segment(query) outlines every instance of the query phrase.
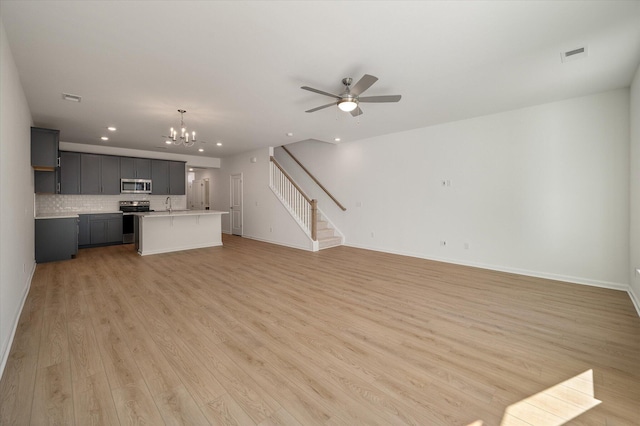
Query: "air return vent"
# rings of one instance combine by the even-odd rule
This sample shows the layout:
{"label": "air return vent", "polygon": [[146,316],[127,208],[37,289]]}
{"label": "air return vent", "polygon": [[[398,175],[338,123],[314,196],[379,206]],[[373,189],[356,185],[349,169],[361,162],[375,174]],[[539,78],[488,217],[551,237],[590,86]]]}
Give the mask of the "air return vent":
{"label": "air return vent", "polygon": [[67,93],[63,93],[62,96],[63,99],[67,101],[76,102],[81,102],[81,96]]}
{"label": "air return vent", "polygon": [[583,46],[578,48],[567,51],[561,53],[561,58],[562,62],[566,62],[581,59],[587,56],[588,52],[587,46]]}

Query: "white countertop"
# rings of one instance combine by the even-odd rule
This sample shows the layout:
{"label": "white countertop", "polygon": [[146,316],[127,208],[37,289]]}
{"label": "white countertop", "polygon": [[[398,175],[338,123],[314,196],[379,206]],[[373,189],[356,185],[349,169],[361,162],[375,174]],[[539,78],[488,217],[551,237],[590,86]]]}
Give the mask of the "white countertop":
{"label": "white countertop", "polygon": [[212,210],[174,210],[170,212],[168,211],[140,212],[134,214],[146,218],[149,217],[171,217],[184,216],[215,215],[228,214],[228,212]]}
{"label": "white countertop", "polygon": [[58,213],[44,213],[39,215],[34,218],[36,219],[53,219],[74,218],[78,218],[78,213],[68,212],[62,212]]}
{"label": "white countertop", "polygon": [[87,211],[65,212],[48,212],[37,214],[34,219],[41,219],[64,218],[76,218],[80,215],[89,214],[120,214],[123,212],[115,210],[117,211]]}

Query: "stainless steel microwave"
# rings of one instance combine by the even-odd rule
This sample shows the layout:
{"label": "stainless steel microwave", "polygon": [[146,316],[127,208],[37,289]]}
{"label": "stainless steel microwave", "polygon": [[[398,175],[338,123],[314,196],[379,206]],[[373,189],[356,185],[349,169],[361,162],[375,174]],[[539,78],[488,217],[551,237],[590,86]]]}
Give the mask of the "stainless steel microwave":
{"label": "stainless steel microwave", "polygon": [[147,179],[121,179],[121,193],[152,194],[152,181]]}

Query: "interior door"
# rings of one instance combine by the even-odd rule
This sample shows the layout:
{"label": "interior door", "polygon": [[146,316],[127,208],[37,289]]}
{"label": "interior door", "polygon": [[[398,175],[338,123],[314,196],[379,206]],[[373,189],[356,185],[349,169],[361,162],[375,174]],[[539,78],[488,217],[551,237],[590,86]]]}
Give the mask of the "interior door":
{"label": "interior door", "polygon": [[230,198],[231,234],[242,236],[242,227],[243,225],[242,220],[243,216],[242,211],[242,197],[243,191],[242,174],[230,175]]}

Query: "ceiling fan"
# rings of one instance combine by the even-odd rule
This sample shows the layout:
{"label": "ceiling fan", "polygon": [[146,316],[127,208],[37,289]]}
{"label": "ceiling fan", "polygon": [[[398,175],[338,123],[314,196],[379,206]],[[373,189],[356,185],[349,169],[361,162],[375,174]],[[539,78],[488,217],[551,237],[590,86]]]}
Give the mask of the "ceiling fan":
{"label": "ceiling fan", "polygon": [[360,95],[375,83],[378,79],[377,77],[366,74],[351,88],[352,78],[344,78],[342,81],[345,87],[344,91],[339,95],[337,95],[306,86],[300,88],[306,90],[331,97],[336,99],[336,101],[305,111],[308,113],[314,112],[334,105],[337,105],[342,111],[349,112],[355,117],[364,114],[358,103],[376,103],[397,102],[401,99],[401,95],[372,96],[362,97]]}

